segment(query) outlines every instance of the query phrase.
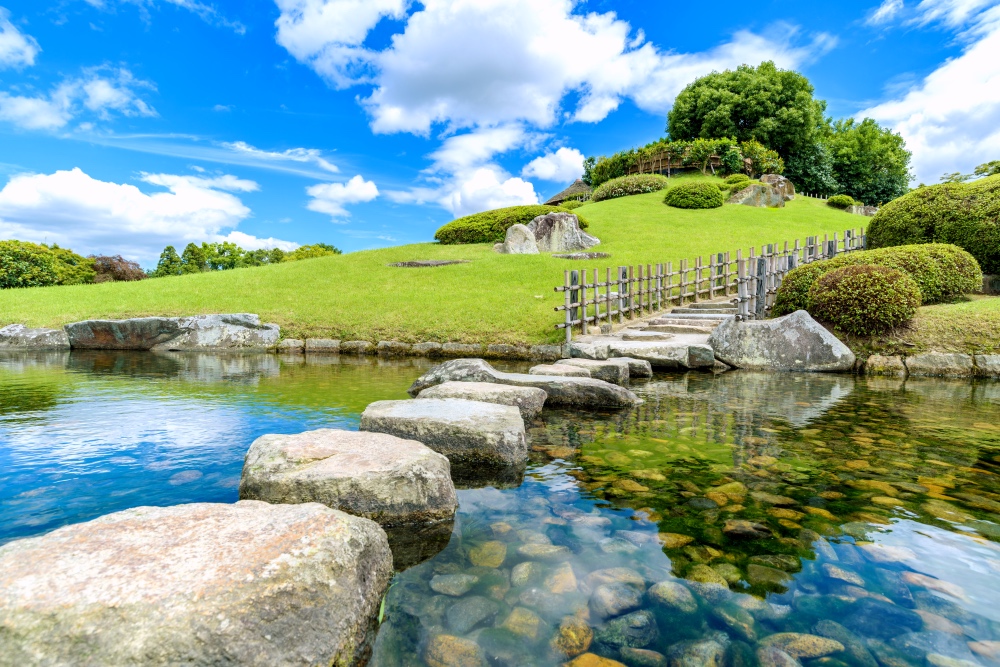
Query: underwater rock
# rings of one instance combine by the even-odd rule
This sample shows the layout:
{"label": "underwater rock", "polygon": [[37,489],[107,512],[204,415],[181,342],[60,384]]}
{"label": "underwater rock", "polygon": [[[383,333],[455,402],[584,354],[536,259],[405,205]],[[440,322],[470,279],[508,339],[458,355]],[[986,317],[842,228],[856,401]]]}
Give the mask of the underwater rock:
{"label": "underwater rock", "polygon": [[463,598],[450,606],[446,613],[447,624],[449,629],[460,635],[464,635],[477,626],[483,623],[490,622],[495,618],[501,608],[497,602],[484,597],[475,595]]}
{"label": "underwater rock", "polygon": [[475,584],[479,582],[479,577],[473,575],[463,574],[445,574],[434,576],[431,580],[429,585],[432,590],[437,593],[454,597],[458,597],[463,595],[469,591]]}
{"label": "underwater rock", "polygon": [[829,638],[808,634],[787,632],[770,635],[761,640],[760,646],[775,646],[794,658],[803,658],[810,659],[825,656],[830,654],[844,651],[844,645],[837,641]]}
{"label": "underwater rock", "polygon": [[758,539],[767,538],[772,535],[771,529],[762,524],[745,520],[727,520],[724,525],[723,531],[727,536],[746,539]]}
{"label": "underwater rock", "polygon": [[659,631],[653,614],[645,610],[641,610],[610,620],[595,633],[595,641],[607,649],[616,650],[625,647],[644,648],[657,640],[659,636]]}
{"label": "underwater rock", "polygon": [[786,653],[779,648],[774,646],[762,646],[758,648],[756,655],[759,667],[801,667],[801,663],[796,659]]}
{"label": "underwater rock", "polygon": [[553,650],[568,657],[573,657],[585,652],[591,645],[593,638],[593,631],[587,622],[577,616],[566,616],[561,622],[557,633],[553,638],[550,644]]}
{"label": "underwater rock", "polygon": [[912,611],[884,601],[867,598],[859,601],[850,607],[850,612],[842,625],[863,636],[883,640],[888,640],[907,631],[919,631],[923,623],[919,615]]}
{"label": "underwater rock", "polygon": [[429,667],[486,667],[487,663],[483,654],[482,650],[476,642],[449,635],[437,635],[429,642],[424,655],[424,659]]}
{"label": "underwater rock", "polygon": [[651,586],[647,593],[650,601],[667,609],[679,611],[685,613],[691,613],[697,610],[697,603],[689,589],[682,584],[674,581],[662,581]]}
{"label": "underwater rock", "polygon": [[611,583],[598,586],[590,596],[589,604],[590,610],[600,619],[615,617],[634,610],[640,607],[642,602],[642,592],[633,587],[623,583]]}
{"label": "underwater rock", "polygon": [[507,545],[499,541],[489,541],[472,548],[469,553],[469,558],[473,565],[482,567],[497,568],[502,564],[506,557],[507,551]]}
{"label": "underwater rock", "polygon": [[842,644],[845,652],[852,660],[862,667],[878,667],[878,663],[868,650],[861,638],[840,624],[828,619],[824,619],[816,624],[813,631],[818,635],[832,639]]}
{"label": "underwater rock", "polygon": [[725,648],[722,643],[711,639],[706,640],[684,641],[674,645],[667,651],[667,657],[670,667],[723,667],[723,660],[725,653]]}
{"label": "underwater rock", "polygon": [[525,422],[532,420],[541,412],[548,395],[541,389],[530,387],[520,387],[480,382],[446,382],[421,391],[417,398],[424,399],[446,399],[455,398],[518,407]]}
{"label": "underwater rock", "polygon": [[628,667],[667,667],[668,663],[665,655],[652,650],[628,647],[623,647],[620,651],[620,655]]}

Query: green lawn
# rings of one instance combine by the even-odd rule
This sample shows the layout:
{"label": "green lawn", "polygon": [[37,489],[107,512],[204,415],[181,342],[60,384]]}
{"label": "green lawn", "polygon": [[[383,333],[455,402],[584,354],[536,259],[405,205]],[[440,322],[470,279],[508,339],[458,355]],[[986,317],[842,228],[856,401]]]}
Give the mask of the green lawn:
{"label": "green lawn", "polygon": [[[661,192],[589,204],[578,210],[592,223],[589,231],[603,241],[592,250],[612,253],[611,259],[574,263],[545,256],[505,256],[494,253],[489,245],[444,246],[433,243],[409,245],[263,267],[124,283],[9,290],[0,291],[0,326],[11,323],[53,327],[82,319],[237,312],[251,312],[281,325],[284,337],[329,337],[342,339],[498,343],[539,343],[559,340],[560,334],[553,326],[561,319],[553,310],[563,297],[553,291],[567,268],[601,268],[632,263],[652,264],[705,255],[749,247],[860,227],[867,219],[830,208],[818,200],[798,198],[782,209],[762,209],[733,205],[711,210],[687,211],[664,206]],[[472,263],[433,268],[409,269],[387,267],[389,263],[419,259],[467,259]]]}
{"label": "green lawn", "polygon": [[907,328],[899,330],[895,335],[874,341],[868,341],[852,346],[864,353],[899,354],[910,355],[927,351],[958,352],[973,354],[1000,354],[1000,297],[972,296],[966,301],[948,304],[940,304],[921,307],[914,319]]}

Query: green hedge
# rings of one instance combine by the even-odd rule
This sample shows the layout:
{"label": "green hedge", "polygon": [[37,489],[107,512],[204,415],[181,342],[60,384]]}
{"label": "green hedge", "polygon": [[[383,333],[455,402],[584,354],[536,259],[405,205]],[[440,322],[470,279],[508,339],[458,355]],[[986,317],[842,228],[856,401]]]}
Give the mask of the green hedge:
{"label": "green hedge", "polygon": [[749,176],[745,174],[741,173],[735,173],[725,178],[724,181],[727,185],[733,185],[737,184],[741,182],[747,182],[751,180]]}
{"label": "green hedge", "polygon": [[[504,240],[507,229],[516,224],[528,224],[536,217],[554,212],[573,212],[566,208],[543,205],[527,205],[502,208],[475,214],[454,220],[438,229],[434,238],[443,244],[499,243]],[[588,228],[588,222],[581,216],[577,215],[581,229]]]}
{"label": "green hedge", "polygon": [[725,201],[725,196],[714,184],[707,182],[686,182],[673,187],[665,194],[664,203],[673,207],[687,209],[705,209],[721,207]]}
{"label": "green hedge", "polygon": [[968,183],[948,183],[920,188],[884,205],[872,219],[867,232],[870,246],[878,248],[923,243],[950,243],[963,248],[975,257],[984,272],[991,274],[1000,274],[1000,175]]}
{"label": "green hedge", "polygon": [[828,198],[827,205],[838,209],[844,210],[850,207],[858,204],[858,202],[848,195],[842,194],[838,194]]}
{"label": "green hedge", "polygon": [[669,178],[656,174],[634,174],[608,180],[595,188],[592,194],[592,201],[596,202],[626,196],[649,193],[663,190],[669,187]]}
{"label": "green hedge", "polygon": [[567,210],[574,210],[584,205],[584,202],[577,200],[566,200],[561,203],[561,207]]}
{"label": "green hedge", "polygon": [[915,281],[903,271],[882,266],[862,264],[841,267],[822,275],[812,286],[809,293],[812,315],[835,326],[839,330],[858,336],[869,336],[887,332],[911,320],[921,303],[920,289]]}
{"label": "green hedge", "polygon": [[49,246],[14,240],[0,241],[0,288],[82,284],[94,282],[95,272],[93,259],[83,257],[67,249],[56,246]]}
{"label": "green hedge", "polygon": [[776,294],[772,314],[776,316],[783,315],[802,309],[811,312],[810,289],[819,278],[829,272],[847,266],[867,264],[886,267],[904,272],[914,280],[920,290],[922,303],[929,304],[949,300],[968,293],[978,291],[982,285],[982,273],[974,257],[957,246],[942,244],[924,244],[888,248],[848,253],[829,260],[810,263],[793,270],[786,275]]}

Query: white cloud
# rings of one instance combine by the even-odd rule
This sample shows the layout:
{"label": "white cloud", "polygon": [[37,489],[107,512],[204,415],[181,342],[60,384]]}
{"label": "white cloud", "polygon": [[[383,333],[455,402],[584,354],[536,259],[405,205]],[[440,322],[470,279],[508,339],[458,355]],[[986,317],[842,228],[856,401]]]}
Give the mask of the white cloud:
{"label": "white cloud", "polygon": [[346,210],[345,205],[369,202],[378,197],[379,192],[374,182],[365,180],[358,174],[345,183],[338,183],[318,184],[307,188],[307,193],[312,199],[306,206],[310,210],[326,214],[332,218],[347,217],[351,214]]}
{"label": "white cloud", "polygon": [[21,33],[16,26],[10,22],[10,13],[4,8],[0,6],[0,68],[30,66],[34,64],[35,58],[41,50],[37,42],[32,36]]}
{"label": "white cloud", "polygon": [[554,152],[536,158],[527,164],[522,171],[522,176],[526,178],[536,178],[548,181],[565,182],[572,181],[582,176],[584,169],[584,155],[577,149],[563,147]]}
{"label": "white cloud", "polygon": [[958,28],[975,19],[981,11],[995,4],[995,0],[922,0],[915,10],[917,15],[912,22],[924,25],[935,22],[939,22],[951,28]]}
{"label": "white cloud", "polygon": [[904,8],[904,4],[902,0],[884,0],[881,5],[869,13],[866,23],[869,25],[880,25],[888,22],[895,18]]}
{"label": "white cloud", "polygon": [[65,80],[47,95],[29,97],[0,92],[0,119],[14,124],[24,129],[58,129],[64,127],[76,117],[90,113],[103,120],[111,119],[113,112],[129,117],[141,116],[148,117],[157,116],[156,111],[139,96],[137,89],[156,89],[150,82],[136,79],[128,69],[100,67],[85,69],[80,77]]}
{"label": "white cloud", "polygon": [[240,154],[264,161],[276,161],[280,162],[287,161],[314,164],[324,170],[333,173],[338,173],[340,168],[325,159],[319,149],[293,148],[281,152],[267,151],[254,147],[242,141],[230,143],[222,142],[221,146]]}
{"label": "white cloud", "polygon": [[913,152],[913,166],[918,180],[929,183],[937,182],[941,174],[958,171],[969,172],[975,165],[996,158],[1000,153],[1000,32],[1000,24],[995,24],[981,39],[967,47],[962,55],[947,61],[904,95],[861,112],[860,116],[870,116],[900,132]]}
{"label": "white cloud", "polygon": [[[188,10],[195,14],[208,23],[229,28],[238,34],[245,34],[246,28],[240,21],[227,19],[215,6],[192,0],[159,0],[161,2]],[[149,20],[149,9],[157,6],[158,0],[84,0],[90,5],[99,9],[106,9],[116,1],[125,4],[131,4],[137,6],[145,19]]]}
{"label": "white cloud", "polygon": [[163,247],[191,242],[234,240],[244,247],[281,247],[292,250],[296,244],[275,239],[257,239],[233,229],[252,213],[234,193],[257,191],[257,183],[227,175],[208,177],[162,174],[142,174],[141,181],[165,190],[147,194],[134,185],[100,181],[76,168],[48,174],[15,175],[0,192],[0,237],[58,244],[84,254],[119,254],[141,262],[153,262]]}

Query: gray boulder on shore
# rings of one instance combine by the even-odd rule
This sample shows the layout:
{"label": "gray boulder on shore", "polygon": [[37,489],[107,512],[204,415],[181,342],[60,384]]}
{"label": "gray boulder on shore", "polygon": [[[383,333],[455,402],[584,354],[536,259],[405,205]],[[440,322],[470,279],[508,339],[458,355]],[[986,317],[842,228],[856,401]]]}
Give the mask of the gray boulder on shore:
{"label": "gray boulder on shore", "polygon": [[353,515],[369,518],[384,526],[432,523],[451,519],[457,507],[457,498],[451,478],[448,459],[417,441],[403,439],[385,434],[325,429],[290,435],[264,435],[254,441],[246,455],[238,497],[280,504],[317,502]]}
{"label": "gray boulder on shore", "polygon": [[637,405],[642,402],[634,393],[625,388],[592,378],[562,377],[499,372],[482,359],[455,359],[435,367],[416,380],[407,392],[414,397],[427,388],[450,381],[482,382],[543,389],[547,395],[546,405],[563,405],[598,408],[625,408]]}
{"label": "gray boulder on shore", "polygon": [[541,411],[547,398],[545,391],[532,387],[520,387],[478,382],[446,382],[420,391],[418,399],[445,399],[456,398],[517,407],[525,421],[534,419]]}
{"label": "gray boulder on shore", "polygon": [[22,324],[11,324],[0,329],[0,350],[10,349],[27,350],[50,350],[69,349],[70,345],[66,331],[40,328],[29,328]]}
{"label": "gray boulder on shore", "polygon": [[526,227],[533,233],[539,251],[549,253],[561,253],[579,251],[595,246],[601,243],[599,239],[582,231],[579,225],[579,219],[575,214],[556,212],[536,217]]}
{"label": "gray boulder on shore", "polygon": [[848,347],[818,323],[803,309],[789,315],[768,320],[741,322],[726,320],[715,329],[709,338],[709,345],[714,349],[716,358],[736,368],[775,371],[848,372],[854,368],[855,356]]}
{"label": "gray boulder on shore", "polygon": [[188,350],[265,350],[273,348],[278,344],[280,334],[278,325],[261,323],[259,316],[252,314],[225,314],[185,317],[150,317],[121,320],[89,320],[66,325],[65,330],[72,348],[85,349],[183,351]]}
{"label": "gray boulder on shore", "polygon": [[392,576],[392,558],[385,533],[375,522],[333,510],[320,504],[274,505],[256,501],[241,501],[235,504],[198,503],[171,507],[139,507],[59,529],[42,536],[14,541],[0,548],[0,666],[65,665],[93,667],[109,665],[326,665],[361,666],[369,657],[380,603]]}

